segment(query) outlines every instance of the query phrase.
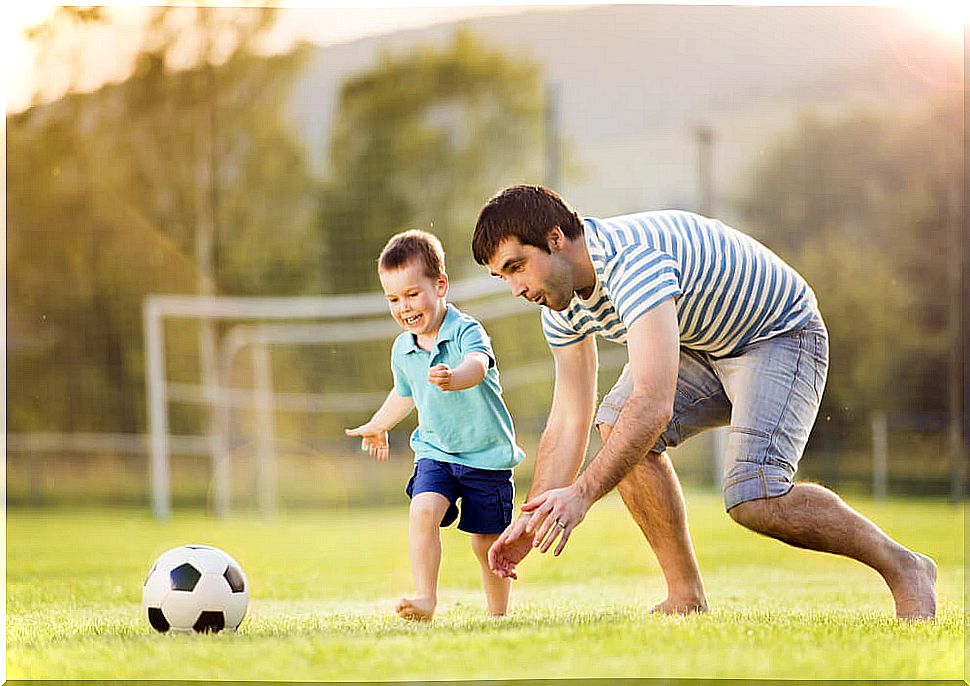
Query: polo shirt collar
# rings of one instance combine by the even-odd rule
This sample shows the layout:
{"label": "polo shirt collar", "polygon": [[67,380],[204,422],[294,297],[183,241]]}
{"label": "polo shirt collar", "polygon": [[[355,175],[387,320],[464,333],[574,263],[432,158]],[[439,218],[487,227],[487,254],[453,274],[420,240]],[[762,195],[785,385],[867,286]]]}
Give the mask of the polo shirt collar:
{"label": "polo shirt collar", "polygon": [[[435,341],[435,349],[438,349],[442,343],[453,339],[459,323],[459,312],[453,305],[449,304],[446,307],[446,312],[438,331]],[[416,335],[412,334],[407,337],[407,348],[404,350],[405,354],[420,351],[425,352],[417,344],[416,339]]]}

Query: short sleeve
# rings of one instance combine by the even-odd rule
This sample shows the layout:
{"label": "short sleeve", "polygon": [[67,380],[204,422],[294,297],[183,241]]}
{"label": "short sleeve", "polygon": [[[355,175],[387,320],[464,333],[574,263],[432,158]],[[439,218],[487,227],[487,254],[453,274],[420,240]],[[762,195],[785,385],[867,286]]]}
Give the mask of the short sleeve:
{"label": "short sleeve", "polygon": [[391,366],[395,393],[402,398],[411,397],[413,394],[408,378],[399,362],[396,345],[392,351]]}
{"label": "short sleeve", "polygon": [[639,245],[620,252],[613,258],[614,266],[606,280],[606,286],[610,293],[610,298],[617,313],[627,329],[641,316],[669,298],[678,296],[682,294],[679,265],[673,256],[651,247]]}
{"label": "short sleeve", "polygon": [[543,306],[541,312],[541,320],[543,332],[548,344],[553,347],[562,347],[577,343],[586,338],[586,334],[582,334],[575,331],[567,319],[561,315],[547,307]]}
{"label": "short sleeve", "polygon": [[489,338],[483,327],[480,323],[472,321],[460,329],[457,336],[457,342],[462,359],[472,352],[480,352],[486,354],[490,361],[489,366],[495,366],[495,357],[490,342]]}

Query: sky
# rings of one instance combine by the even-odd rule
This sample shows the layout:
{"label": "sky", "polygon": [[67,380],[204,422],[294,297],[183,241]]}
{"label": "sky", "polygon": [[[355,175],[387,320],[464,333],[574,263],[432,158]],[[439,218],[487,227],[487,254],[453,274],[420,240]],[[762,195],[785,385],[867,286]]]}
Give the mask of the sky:
{"label": "sky", "polygon": [[[284,50],[294,42],[302,39],[319,44],[345,42],[364,37],[476,16],[514,13],[541,5],[579,5],[569,0],[554,2],[534,0],[528,6],[510,2],[472,3],[459,0],[433,0],[423,7],[410,6],[399,0],[363,0],[352,7],[324,6],[319,3],[286,1],[275,3],[278,7],[313,9],[312,21],[302,12],[281,12],[271,38],[272,50]],[[7,113],[19,111],[29,106],[31,95],[38,88],[32,48],[24,35],[25,29],[42,21],[51,14],[56,4],[41,0],[33,2],[0,2],[0,60]],[[115,0],[103,2],[109,7],[116,25],[88,30],[85,46],[97,46],[97,51],[84,46],[84,68],[78,77],[82,91],[93,89],[107,81],[122,80],[127,76],[129,58],[138,47],[138,30],[118,30],[118,26],[137,27],[146,4]],[[948,33],[960,34],[970,12],[970,3],[950,0],[900,0],[894,3],[876,0],[853,0],[849,2],[817,2],[813,4],[907,5],[913,9],[915,19],[927,22]],[[814,0],[776,0],[768,2],[754,0],[735,4],[812,5]],[[202,3],[166,3],[242,6],[262,3],[225,1]],[[720,4],[703,0],[680,0],[678,4]],[[57,94],[61,88],[57,83],[50,83],[47,90]]]}

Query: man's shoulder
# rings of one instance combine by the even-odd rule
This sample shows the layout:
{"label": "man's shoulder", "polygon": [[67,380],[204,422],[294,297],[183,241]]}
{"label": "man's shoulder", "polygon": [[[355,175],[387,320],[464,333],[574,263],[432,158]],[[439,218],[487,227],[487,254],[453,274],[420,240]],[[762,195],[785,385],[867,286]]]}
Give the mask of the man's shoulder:
{"label": "man's shoulder", "polygon": [[669,209],[648,210],[611,216],[606,218],[587,217],[587,227],[592,228],[594,233],[610,234],[616,232],[629,232],[646,233],[669,230],[703,223],[707,218],[687,210],[667,208]]}

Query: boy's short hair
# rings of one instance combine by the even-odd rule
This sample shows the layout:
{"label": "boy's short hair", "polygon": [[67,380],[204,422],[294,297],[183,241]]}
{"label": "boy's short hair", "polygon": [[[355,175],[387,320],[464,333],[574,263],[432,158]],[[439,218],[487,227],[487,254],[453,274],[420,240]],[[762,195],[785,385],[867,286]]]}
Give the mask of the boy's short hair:
{"label": "boy's short hair", "polygon": [[423,268],[426,276],[433,279],[445,273],[444,251],[440,241],[434,234],[418,229],[412,229],[397,234],[391,237],[383,249],[378,260],[378,270],[383,271],[390,271],[402,268],[416,260]]}
{"label": "boy's short hair", "polygon": [[477,264],[485,265],[493,256],[499,245],[508,237],[515,237],[524,245],[531,245],[548,252],[547,235],[554,226],[558,226],[569,240],[583,235],[583,225],[578,213],[573,209],[556,193],[550,189],[536,185],[514,185],[501,191],[489,200],[479,214],[472,241],[472,252]]}

